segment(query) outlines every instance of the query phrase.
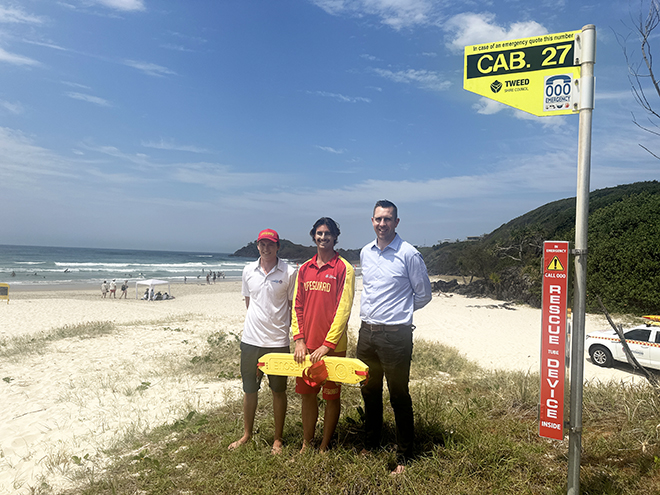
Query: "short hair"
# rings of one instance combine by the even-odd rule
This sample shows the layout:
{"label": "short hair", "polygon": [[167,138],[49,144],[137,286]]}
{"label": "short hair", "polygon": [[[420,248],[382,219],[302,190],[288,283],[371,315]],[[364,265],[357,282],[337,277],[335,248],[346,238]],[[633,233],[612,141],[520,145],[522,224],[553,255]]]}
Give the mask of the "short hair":
{"label": "short hair", "polygon": [[388,200],[378,200],[375,205],[374,208],[374,215],[375,213],[375,209],[379,207],[384,208],[392,208],[393,210],[394,215],[394,219],[398,219],[398,210],[395,204]]}
{"label": "short hair", "polygon": [[327,226],[331,234],[335,239],[333,245],[336,245],[340,232],[339,224],[336,223],[332,218],[328,217],[321,217],[314,223],[313,227],[310,232],[310,235],[314,241],[316,231],[319,226],[323,225]]}

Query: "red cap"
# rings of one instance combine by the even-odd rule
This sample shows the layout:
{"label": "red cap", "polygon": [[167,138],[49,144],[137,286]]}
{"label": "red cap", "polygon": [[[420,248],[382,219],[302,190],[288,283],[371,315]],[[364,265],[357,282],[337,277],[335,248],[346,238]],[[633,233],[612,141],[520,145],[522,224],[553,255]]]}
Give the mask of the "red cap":
{"label": "red cap", "polygon": [[279,242],[279,238],[278,233],[274,230],[270,229],[267,229],[263,230],[259,233],[257,241],[264,239],[271,241],[276,243]]}

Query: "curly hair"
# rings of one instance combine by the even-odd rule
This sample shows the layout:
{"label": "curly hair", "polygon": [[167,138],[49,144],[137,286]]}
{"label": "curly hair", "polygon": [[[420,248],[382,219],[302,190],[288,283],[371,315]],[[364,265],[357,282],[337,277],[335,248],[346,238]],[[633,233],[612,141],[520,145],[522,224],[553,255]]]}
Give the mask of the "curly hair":
{"label": "curly hair", "polygon": [[334,245],[336,245],[339,236],[341,232],[339,226],[332,218],[328,217],[321,217],[315,222],[313,227],[310,231],[310,235],[314,241],[317,228],[322,225],[327,226],[331,234],[334,238]]}

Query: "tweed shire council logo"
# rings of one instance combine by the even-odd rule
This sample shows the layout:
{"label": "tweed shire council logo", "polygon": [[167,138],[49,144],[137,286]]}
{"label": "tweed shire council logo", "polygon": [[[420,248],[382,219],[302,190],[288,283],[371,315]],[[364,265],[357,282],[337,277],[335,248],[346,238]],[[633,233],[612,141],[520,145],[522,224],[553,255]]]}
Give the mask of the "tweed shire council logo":
{"label": "tweed shire council logo", "polygon": [[497,93],[502,89],[503,85],[500,81],[496,80],[490,84],[490,88],[493,93]]}

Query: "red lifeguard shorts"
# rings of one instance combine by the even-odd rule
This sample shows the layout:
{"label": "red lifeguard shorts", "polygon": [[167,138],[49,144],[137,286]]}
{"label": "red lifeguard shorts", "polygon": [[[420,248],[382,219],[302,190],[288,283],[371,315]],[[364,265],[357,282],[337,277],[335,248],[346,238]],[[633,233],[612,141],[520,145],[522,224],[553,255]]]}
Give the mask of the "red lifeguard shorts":
{"label": "red lifeguard shorts", "polygon": [[[296,387],[295,389],[296,393],[303,395],[308,394],[318,394],[319,390],[323,389],[322,396],[323,400],[335,400],[340,398],[341,390],[341,383],[335,382],[328,380],[322,385],[318,385],[317,387],[312,387],[305,382],[302,377],[296,377]],[[331,351],[326,355],[329,356],[346,357],[346,351],[339,352]],[[315,351],[310,350],[310,354]]]}

